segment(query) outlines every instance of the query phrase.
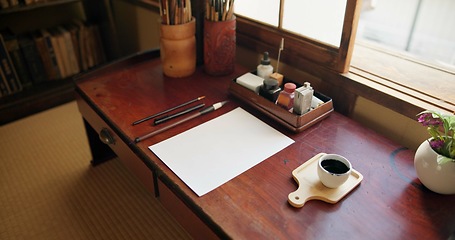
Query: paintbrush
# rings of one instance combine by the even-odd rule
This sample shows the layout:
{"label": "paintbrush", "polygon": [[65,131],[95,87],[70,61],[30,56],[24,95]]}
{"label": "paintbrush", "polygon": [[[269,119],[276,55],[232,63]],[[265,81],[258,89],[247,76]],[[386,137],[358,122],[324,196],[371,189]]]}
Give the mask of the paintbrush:
{"label": "paintbrush", "polygon": [[184,24],[190,22],[192,19],[191,0],[160,0],[159,4],[161,20],[163,24],[172,25]]}
{"label": "paintbrush", "polygon": [[276,70],[277,74],[279,71],[279,66],[280,62],[281,52],[284,48],[284,37],[283,39],[282,37],[281,42],[278,55]]}
{"label": "paintbrush", "polygon": [[281,52],[284,48],[284,38],[282,38],[280,45],[278,56],[276,68],[276,71],[270,75],[270,78],[276,79],[278,81],[278,85],[281,86],[283,83],[284,76],[283,75],[279,73],[279,67],[281,55]]}

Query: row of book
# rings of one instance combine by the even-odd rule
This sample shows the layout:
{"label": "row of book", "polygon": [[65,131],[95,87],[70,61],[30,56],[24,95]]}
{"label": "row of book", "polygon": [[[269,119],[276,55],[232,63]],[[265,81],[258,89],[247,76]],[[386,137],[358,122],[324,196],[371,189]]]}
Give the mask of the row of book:
{"label": "row of book", "polygon": [[0,9],[4,9],[19,6],[24,6],[41,3],[48,1],[49,0],[0,0]]}
{"label": "row of book", "polygon": [[25,88],[47,81],[53,81],[68,78],[76,74],[89,69],[106,61],[100,36],[98,25],[85,23],[76,19],[71,23],[50,28],[42,29],[18,35],[7,29],[0,31],[0,58],[1,62],[0,75],[0,97],[10,95],[21,91]]}

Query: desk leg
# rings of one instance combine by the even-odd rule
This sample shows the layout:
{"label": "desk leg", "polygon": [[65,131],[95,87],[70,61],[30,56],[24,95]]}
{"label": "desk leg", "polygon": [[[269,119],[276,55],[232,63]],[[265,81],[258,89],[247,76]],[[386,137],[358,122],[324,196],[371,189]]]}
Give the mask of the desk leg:
{"label": "desk leg", "polygon": [[86,131],[92,156],[91,164],[94,166],[104,162],[113,158],[116,156],[115,154],[110,147],[101,141],[98,134],[84,118],[84,124]]}

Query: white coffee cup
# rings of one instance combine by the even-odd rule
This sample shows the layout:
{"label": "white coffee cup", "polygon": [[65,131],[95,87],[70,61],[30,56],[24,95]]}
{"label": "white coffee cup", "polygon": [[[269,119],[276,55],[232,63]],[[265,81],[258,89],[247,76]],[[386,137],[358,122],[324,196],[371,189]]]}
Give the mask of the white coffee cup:
{"label": "white coffee cup", "polygon": [[340,155],[336,154],[325,154],[319,158],[318,163],[318,175],[323,185],[329,188],[336,188],[340,186],[347,181],[351,172],[352,166],[350,162],[344,157]]}

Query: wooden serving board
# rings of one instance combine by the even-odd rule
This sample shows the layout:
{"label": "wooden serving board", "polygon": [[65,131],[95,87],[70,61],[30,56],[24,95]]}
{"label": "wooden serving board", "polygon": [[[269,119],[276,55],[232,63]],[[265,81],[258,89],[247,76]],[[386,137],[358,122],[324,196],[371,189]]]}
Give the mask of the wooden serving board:
{"label": "wooden serving board", "polygon": [[293,206],[300,209],[307,201],[316,199],[317,200],[321,200],[333,204],[337,202],[357,186],[359,185],[364,176],[354,169],[353,168],[348,179],[344,184],[337,188],[333,189],[325,187],[319,179],[317,172],[318,159],[326,153],[319,153],[294,170],[292,172],[293,177],[299,185],[298,189],[288,195],[288,202]]}

